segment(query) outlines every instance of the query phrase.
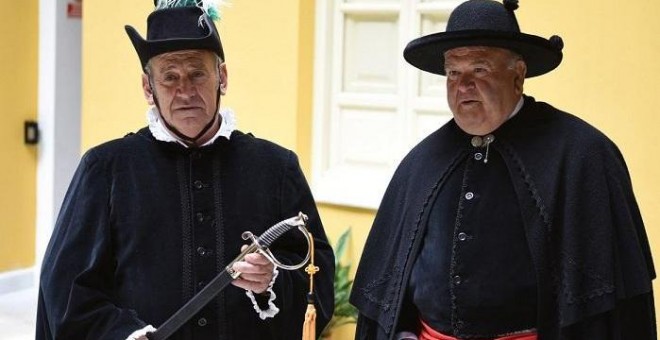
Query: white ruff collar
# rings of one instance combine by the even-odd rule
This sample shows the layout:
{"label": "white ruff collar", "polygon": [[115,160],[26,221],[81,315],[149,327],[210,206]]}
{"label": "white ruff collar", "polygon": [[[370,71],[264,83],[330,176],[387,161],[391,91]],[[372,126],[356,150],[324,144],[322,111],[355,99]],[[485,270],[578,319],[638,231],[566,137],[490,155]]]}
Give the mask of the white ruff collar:
{"label": "white ruff collar", "polygon": [[[151,106],[146,113],[149,130],[156,140],[167,142],[175,142],[187,147],[189,146],[167,129],[163,123],[159,112],[157,106]],[[223,137],[229,140],[232,132],[236,129],[236,120],[234,112],[230,109],[224,108],[218,112],[222,120],[219,129],[211,139],[201,146],[211,145],[218,137]]]}

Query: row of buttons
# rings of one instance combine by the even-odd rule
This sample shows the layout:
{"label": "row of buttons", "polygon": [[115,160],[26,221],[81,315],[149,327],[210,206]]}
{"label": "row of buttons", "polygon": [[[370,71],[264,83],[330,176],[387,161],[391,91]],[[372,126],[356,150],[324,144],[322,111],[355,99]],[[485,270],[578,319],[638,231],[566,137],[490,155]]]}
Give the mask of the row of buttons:
{"label": "row of buttons", "polygon": [[[199,256],[203,258],[207,258],[213,255],[213,250],[202,246],[196,247],[196,252]],[[202,212],[196,212],[194,215],[194,219],[197,223],[201,224],[208,220],[212,220],[211,217],[206,215]],[[195,191],[200,191],[208,186],[202,180],[198,179],[192,182],[192,186]],[[196,322],[197,326],[204,327],[208,325],[209,323],[208,319],[204,317],[199,317]],[[191,159],[196,160],[200,160],[203,155],[200,151],[193,151],[190,155]],[[202,290],[207,284],[207,281],[202,280],[197,283],[198,290]]]}
{"label": "row of buttons", "polygon": [[[464,232],[459,232],[457,235],[457,239],[462,242],[467,240],[468,238],[468,234]],[[456,287],[462,283],[462,279],[460,275],[455,275],[453,278],[453,282]],[[474,192],[469,191],[465,193],[464,198],[469,201],[473,199],[475,196]],[[484,157],[481,153],[475,153],[474,158],[479,161]]]}

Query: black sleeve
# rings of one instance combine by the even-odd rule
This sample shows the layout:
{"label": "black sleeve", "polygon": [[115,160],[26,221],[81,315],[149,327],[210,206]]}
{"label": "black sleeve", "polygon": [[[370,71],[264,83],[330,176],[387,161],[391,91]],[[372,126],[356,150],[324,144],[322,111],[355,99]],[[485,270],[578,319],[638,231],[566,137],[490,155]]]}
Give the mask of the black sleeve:
{"label": "black sleeve", "polygon": [[113,303],[113,295],[115,263],[112,252],[110,235],[109,178],[102,165],[95,158],[93,152],[89,152],[82,160],[73,178],[65,198],[42,265],[37,314],[37,339],[124,339],[134,331],[144,327],[145,323],[138,319],[134,311],[120,308]]}

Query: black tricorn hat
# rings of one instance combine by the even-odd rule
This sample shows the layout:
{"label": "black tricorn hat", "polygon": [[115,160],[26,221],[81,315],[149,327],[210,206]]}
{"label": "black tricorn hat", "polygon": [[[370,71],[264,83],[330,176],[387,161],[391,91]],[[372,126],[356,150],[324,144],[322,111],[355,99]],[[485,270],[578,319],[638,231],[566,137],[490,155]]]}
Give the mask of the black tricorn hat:
{"label": "black tricorn hat", "polygon": [[143,70],[151,58],[162,53],[184,50],[197,49],[209,50],[215,53],[223,60],[225,59],[219,34],[211,18],[200,8],[191,6],[159,9],[151,13],[147,20],[147,40],[143,39],[133,26],[126,25],[125,29],[140,59]]}
{"label": "black tricorn hat", "polygon": [[544,74],[554,69],[561,63],[562,58],[563,40],[558,36],[553,36],[549,39],[545,39],[538,36],[521,33],[514,11],[518,6],[518,0],[504,0],[504,4],[491,0],[469,0],[456,7],[452,12],[448,21],[446,31],[423,36],[410,42],[404,50],[404,59],[421,70],[445,76],[444,61],[444,53],[453,48],[469,46],[484,46],[505,48],[520,54],[527,65],[527,78]]}

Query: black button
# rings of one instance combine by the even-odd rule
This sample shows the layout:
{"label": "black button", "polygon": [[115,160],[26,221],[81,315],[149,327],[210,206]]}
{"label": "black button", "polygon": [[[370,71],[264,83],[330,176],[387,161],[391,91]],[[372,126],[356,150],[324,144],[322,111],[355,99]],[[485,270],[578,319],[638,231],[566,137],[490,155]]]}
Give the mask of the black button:
{"label": "black button", "polygon": [[198,288],[201,289],[205,287],[207,283],[205,281],[201,281],[199,282],[198,283]]}
{"label": "black button", "polygon": [[460,232],[457,236],[459,241],[465,241],[467,238],[467,234],[464,232]]}
{"label": "black button", "polygon": [[195,151],[191,153],[191,156],[192,158],[197,160],[202,158],[202,154],[199,151]]}
{"label": "black button", "polygon": [[208,252],[204,247],[198,247],[197,249],[197,253],[201,256],[205,256]]}
{"label": "black button", "polygon": [[207,325],[208,323],[207,319],[203,317],[199,319],[198,320],[197,322],[198,326],[203,327]]}
{"label": "black button", "polygon": [[204,186],[203,182],[200,180],[196,180],[193,182],[193,186],[197,189],[198,189],[198,190],[203,188]]}
{"label": "black button", "polygon": [[199,223],[202,223],[204,220],[204,214],[200,212],[201,213],[196,213],[196,218]]}
{"label": "black button", "polygon": [[456,286],[460,285],[462,281],[461,277],[458,275],[457,275],[453,277],[453,281]]}

